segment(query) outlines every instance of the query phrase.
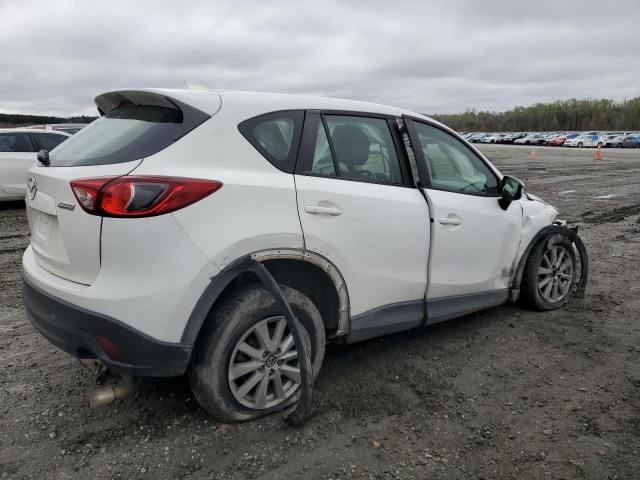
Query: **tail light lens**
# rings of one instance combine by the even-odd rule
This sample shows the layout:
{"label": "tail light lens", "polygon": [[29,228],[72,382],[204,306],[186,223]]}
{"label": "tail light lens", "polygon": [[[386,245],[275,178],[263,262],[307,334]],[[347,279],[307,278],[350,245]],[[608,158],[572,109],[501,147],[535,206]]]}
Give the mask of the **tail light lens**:
{"label": "tail light lens", "polygon": [[119,177],[104,177],[81,179],[71,182],[71,186],[75,196],[83,209],[88,213],[101,216],[114,217],[144,217],[155,216],[171,212],[183,208],[200,200],[220,189],[224,185],[220,181],[173,177],[145,176],[123,176]]}

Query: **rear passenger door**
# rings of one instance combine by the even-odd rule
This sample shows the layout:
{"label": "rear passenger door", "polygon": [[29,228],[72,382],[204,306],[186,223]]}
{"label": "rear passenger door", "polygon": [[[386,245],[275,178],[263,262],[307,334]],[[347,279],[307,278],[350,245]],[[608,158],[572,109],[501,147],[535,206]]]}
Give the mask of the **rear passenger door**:
{"label": "rear passenger door", "polygon": [[299,212],[306,248],[331,260],[341,272],[346,282],[351,310],[351,340],[358,340],[419,325],[424,318],[423,301],[426,288],[429,239],[429,219],[427,203],[410,181],[410,169],[395,120],[383,115],[332,112],[307,112],[295,177]]}
{"label": "rear passenger door", "polygon": [[25,132],[5,132],[0,134],[0,188],[8,195],[22,195],[26,193],[27,171],[36,161],[35,146],[29,133]]}

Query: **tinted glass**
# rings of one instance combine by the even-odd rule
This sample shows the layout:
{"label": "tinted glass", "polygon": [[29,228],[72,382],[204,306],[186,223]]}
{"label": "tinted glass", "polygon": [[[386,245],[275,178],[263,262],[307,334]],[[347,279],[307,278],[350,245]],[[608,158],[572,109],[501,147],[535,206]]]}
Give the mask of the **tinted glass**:
{"label": "tinted glass", "polygon": [[328,140],[324,126],[322,122],[319,122],[316,137],[313,161],[311,171],[314,174],[330,176],[336,176],[335,168]]}
{"label": "tinted glass", "polygon": [[243,136],[272,164],[277,168],[289,173],[293,172],[299,144],[304,115],[303,111],[283,111],[262,115],[242,122],[238,127]]}
{"label": "tinted glass", "polygon": [[28,133],[15,132],[17,133],[0,133],[0,152],[34,152],[35,150]]}
{"label": "tinted glass", "polygon": [[57,134],[35,133],[35,136],[42,149],[44,149],[48,151],[52,150],[69,137],[62,135]]}
{"label": "tinted glass", "polygon": [[416,131],[420,145],[425,157],[430,176],[431,184],[433,188],[455,192],[490,195],[498,195],[498,182],[496,177],[486,164],[459,140],[447,133],[437,128],[421,123],[415,123]]}
{"label": "tinted glass", "polygon": [[351,116],[327,115],[325,118],[333,146],[340,177],[358,180],[402,184],[403,180],[397,155],[387,121],[383,119]]}
{"label": "tinted glass", "polygon": [[51,166],[82,166],[111,164],[128,162],[150,156],[162,150],[174,142],[179,133],[182,117],[180,110],[153,106],[132,106],[128,107],[118,107],[81,130],[62,144],[51,155]]}
{"label": "tinted glass", "polygon": [[263,149],[279,162],[286,160],[291,149],[293,136],[294,122],[289,118],[280,118],[264,122],[256,126],[253,131],[254,137]]}

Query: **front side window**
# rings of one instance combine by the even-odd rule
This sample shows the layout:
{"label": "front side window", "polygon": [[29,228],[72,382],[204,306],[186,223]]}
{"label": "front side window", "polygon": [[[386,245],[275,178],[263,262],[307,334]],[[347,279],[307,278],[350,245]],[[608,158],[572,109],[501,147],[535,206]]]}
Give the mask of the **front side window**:
{"label": "front side window", "polygon": [[53,150],[56,147],[61,143],[68,138],[67,136],[58,134],[38,133],[34,133],[35,136],[42,149],[49,151]]}
{"label": "front side window", "polygon": [[14,133],[0,133],[0,152],[22,153],[27,152],[34,152],[35,150],[28,133],[20,132],[16,132]]}
{"label": "front side window", "polygon": [[270,113],[253,118],[240,123],[238,127],[243,136],[272,164],[277,168],[288,173],[292,173],[294,168],[299,144],[304,115],[303,111],[283,111]]}
{"label": "front side window", "polygon": [[429,173],[432,188],[460,193],[465,193],[487,195],[498,195],[498,179],[486,164],[472,151],[460,141],[451,135],[435,127],[421,123],[415,123],[415,128],[422,151],[424,155]]}

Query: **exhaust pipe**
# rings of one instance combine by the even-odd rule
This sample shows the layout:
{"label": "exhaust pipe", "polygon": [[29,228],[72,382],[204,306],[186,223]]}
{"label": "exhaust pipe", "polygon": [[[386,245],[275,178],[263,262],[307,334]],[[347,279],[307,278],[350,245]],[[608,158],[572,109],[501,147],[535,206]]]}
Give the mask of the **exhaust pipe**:
{"label": "exhaust pipe", "polygon": [[90,408],[94,409],[112,403],[116,400],[124,398],[133,392],[134,388],[134,384],[133,377],[127,375],[123,375],[120,381],[112,385],[107,386],[95,389],[88,394]]}

